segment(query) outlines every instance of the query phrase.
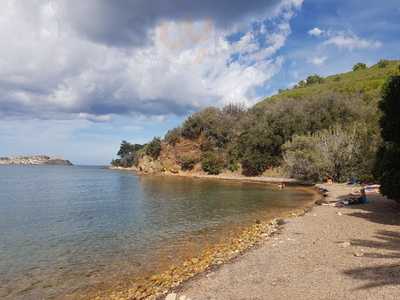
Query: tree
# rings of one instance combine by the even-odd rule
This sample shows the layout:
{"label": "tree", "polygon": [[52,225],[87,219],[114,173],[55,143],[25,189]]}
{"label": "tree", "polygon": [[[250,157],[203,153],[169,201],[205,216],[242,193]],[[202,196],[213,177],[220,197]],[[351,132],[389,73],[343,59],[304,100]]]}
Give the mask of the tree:
{"label": "tree", "polygon": [[159,156],[161,152],[161,139],[157,137],[155,137],[151,142],[146,145],[145,151],[146,155],[147,155],[153,158],[153,159],[157,159]]}
{"label": "tree", "polygon": [[366,64],[364,63],[357,63],[357,64],[353,66],[353,71],[363,70],[367,68]]}
{"label": "tree", "polygon": [[138,164],[139,156],[138,152],[143,148],[143,145],[137,144],[132,144],[124,140],[121,143],[120,148],[117,154],[120,158],[112,161],[112,165],[114,166],[127,167],[131,167]]}
{"label": "tree", "polygon": [[143,145],[137,144],[132,144],[124,140],[121,143],[120,148],[117,154],[119,156],[122,158],[126,156],[135,152],[136,152],[142,148],[143,148]]}
{"label": "tree", "polygon": [[179,127],[168,131],[165,136],[164,139],[168,144],[174,146],[180,141],[181,133],[181,128]]}
{"label": "tree", "polygon": [[400,202],[400,117],[400,76],[393,76],[388,79],[383,88],[382,93],[382,98],[379,104],[382,115],[380,122],[381,129],[381,133],[383,141],[377,155],[377,160],[375,172],[381,184],[381,192],[386,196]]}
{"label": "tree", "polygon": [[224,166],[224,162],[221,156],[216,153],[209,151],[202,154],[201,161],[203,171],[207,172],[207,174],[212,175],[217,175],[223,170]]}
{"label": "tree", "polygon": [[370,145],[373,145],[373,139],[365,129],[365,124],[356,123],[345,129],[341,126],[337,126],[311,134],[294,136],[291,141],[287,142],[283,147],[285,165],[290,175],[296,178],[316,181],[320,181],[328,176],[339,182],[343,182],[347,180],[351,177],[356,177],[360,179],[369,179],[373,166],[373,158],[376,152],[376,147],[371,147],[364,142],[368,140]]}
{"label": "tree", "polygon": [[312,75],[311,75],[307,77],[306,81],[306,85],[310,85],[323,83],[324,79],[320,76],[316,74]]}

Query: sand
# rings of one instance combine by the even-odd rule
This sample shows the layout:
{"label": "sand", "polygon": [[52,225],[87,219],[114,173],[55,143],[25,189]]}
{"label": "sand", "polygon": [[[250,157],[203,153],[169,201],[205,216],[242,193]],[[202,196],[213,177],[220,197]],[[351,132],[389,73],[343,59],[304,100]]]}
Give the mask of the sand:
{"label": "sand", "polygon": [[[317,206],[305,215],[300,217],[287,219],[280,234],[265,239],[256,247],[230,262],[216,269],[197,276],[176,289],[177,299],[184,296],[193,300],[198,299],[348,299],[400,299],[400,205],[379,195],[369,196],[370,204],[340,208],[325,206]],[[344,197],[352,191],[352,187],[337,184],[329,186],[329,201],[335,201]]]}

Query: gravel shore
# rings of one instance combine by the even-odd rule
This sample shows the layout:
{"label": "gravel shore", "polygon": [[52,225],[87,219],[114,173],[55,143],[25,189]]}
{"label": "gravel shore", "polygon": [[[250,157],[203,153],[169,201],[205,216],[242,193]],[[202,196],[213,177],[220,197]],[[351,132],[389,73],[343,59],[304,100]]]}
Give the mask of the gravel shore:
{"label": "gravel shore", "polygon": [[[176,291],[178,299],[286,299],[400,299],[400,205],[377,195],[369,197],[369,204],[339,208],[319,205],[302,217],[287,219],[280,234],[267,238],[257,247],[229,263],[222,266],[216,270],[201,274],[183,285]],[[328,186],[329,192],[328,201],[335,201],[347,196],[354,188],[344,185],[335,184]],[[169,298],[175,298],[174,294]]]}

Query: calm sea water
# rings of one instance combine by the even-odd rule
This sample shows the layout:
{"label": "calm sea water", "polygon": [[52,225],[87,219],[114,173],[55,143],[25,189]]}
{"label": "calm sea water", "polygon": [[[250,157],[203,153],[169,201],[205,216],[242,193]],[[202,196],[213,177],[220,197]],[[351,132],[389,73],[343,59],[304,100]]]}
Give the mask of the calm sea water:
{"label": "calm sea water", "polygon": [[108,170],[100,167],[30,166],[0,166],[0,299],[22,299],[63,298],[67,296],[82,295],[95,289],[104,288],[151,273],[199,252],[209,245],[223,240],[236,228],[254,222],[257,218],[272,216],[302,205],[311,198],[311,192],[292,188],[281,191],[268,185],[167,177],[140,177],[128,172]]}

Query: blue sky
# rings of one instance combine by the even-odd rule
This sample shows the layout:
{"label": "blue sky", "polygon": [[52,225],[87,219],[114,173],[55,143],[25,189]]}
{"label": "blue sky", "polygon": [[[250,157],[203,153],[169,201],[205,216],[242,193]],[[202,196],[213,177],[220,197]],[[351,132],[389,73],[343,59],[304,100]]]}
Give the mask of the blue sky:
{"label": "blue sky", "polygon": [[73,1],[40,1],[4,0],[0,13],[0,156],[28,154],[46,154],[62,156],[78,164],[107,164],[114,156],[122,139],[137,143],[145,143],[155,136],[163,136],[167,130],[177,126],[191,113],[209,105],[222,106],[228,103],[244,103],[249,106],[266,96],[274,94],[278,89],[289,87],[312,73],[326,75],[348,71],[356,62],[375,63],[380,59],[399,59],[400,39],[400,6],[398,1],[290,0],[253,1],[231,0],[212,1],[152,0],[122,1],[116,2],[103,0]]}

